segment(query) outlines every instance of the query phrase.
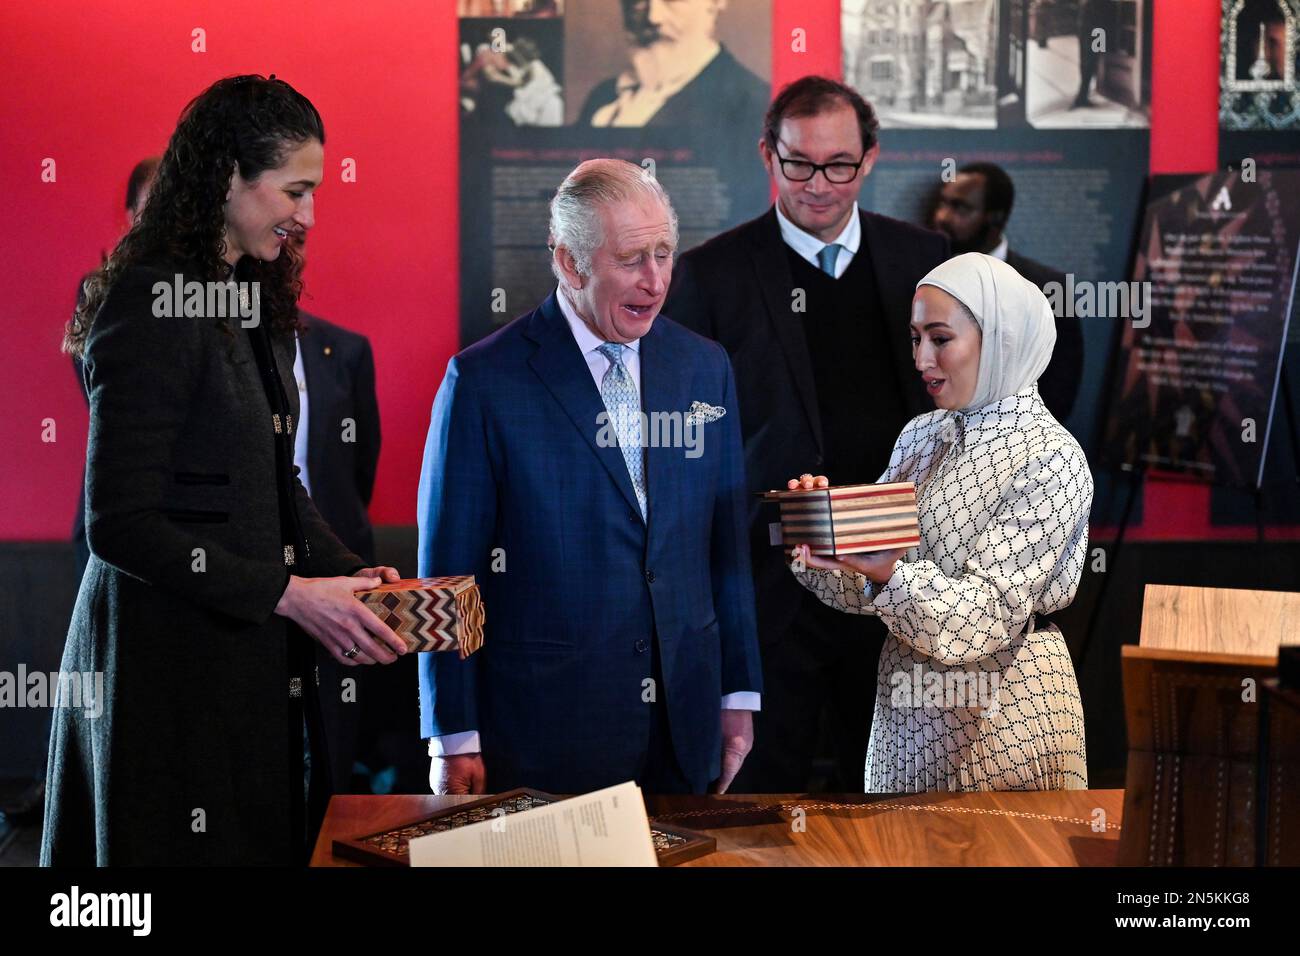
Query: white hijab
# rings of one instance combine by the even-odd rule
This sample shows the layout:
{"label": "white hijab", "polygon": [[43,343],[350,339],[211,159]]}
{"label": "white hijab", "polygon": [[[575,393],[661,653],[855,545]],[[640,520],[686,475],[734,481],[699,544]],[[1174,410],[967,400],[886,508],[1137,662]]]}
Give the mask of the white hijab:
{"label": "white hijab", "polygon": [[971,401],[961,410],[969,411],[1006,398],[1033,385],[1046,368],[1051,358],[1056,339],[1055,321],[1050,304],[1039,288],[1003,261],[982,253],[966,253],[950,259],[929,272],[916,286],[930,285],[946,291],[967,307],[974,316],[982,332],[982,339],[977,384]]}

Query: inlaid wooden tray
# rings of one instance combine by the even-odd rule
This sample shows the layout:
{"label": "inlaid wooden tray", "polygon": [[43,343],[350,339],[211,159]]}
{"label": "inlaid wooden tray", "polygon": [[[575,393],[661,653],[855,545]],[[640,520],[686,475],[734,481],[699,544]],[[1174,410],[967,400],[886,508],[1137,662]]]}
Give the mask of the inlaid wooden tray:
{"label": "inlaid wooden tray", "polygon": [[[409,866],[409,841],[415,838],[493,819],[501,813],[511,814],[561,801],[566,798],[527,788],[520,788],[446,809],[397,826],[351,839],[335,839],[332,850],[336,856],[369,865],[382,866]],[[670,866],[716,851],[716,841],[713,837],[683,828],[664,825],[651,820],[651,834],[660,866]]]}

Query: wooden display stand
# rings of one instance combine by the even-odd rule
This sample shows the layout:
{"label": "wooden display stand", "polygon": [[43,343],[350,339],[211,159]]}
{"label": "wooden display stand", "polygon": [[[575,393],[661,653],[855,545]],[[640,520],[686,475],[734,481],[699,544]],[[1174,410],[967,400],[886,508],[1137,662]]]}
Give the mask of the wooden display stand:
{"label": "wooden display stand", "polygon": [[1295,833],[1288,848],[1279,837],[1275,852],[1265,852],[1269,753],[1295,752],[1294,740],[1262,744],[1264,683],[1276,678],[1279,646],[1300,642],[1300,594],[1150,585],[1146,586],[1140,643],[1121,650],[1129,750],[1119,863],[1126,866],[1210,866],[1297,862]]}

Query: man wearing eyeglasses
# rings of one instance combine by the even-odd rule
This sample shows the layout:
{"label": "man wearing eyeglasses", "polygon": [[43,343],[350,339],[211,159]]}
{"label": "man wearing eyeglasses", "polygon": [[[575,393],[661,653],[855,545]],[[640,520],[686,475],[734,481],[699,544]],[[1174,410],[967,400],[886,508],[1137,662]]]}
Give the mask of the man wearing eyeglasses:
{"label": "man wearing eyeglasses", "polygon": [[[873,108],[850,86],[812,75],[785,86],[768,108],[758,150],[779,197],[766,213],[685,253],[675,265],[665,314],[724,345],[735,367],[749,488],[754,491],[783,488],[788,477],[812,470],[838,484],[874,482],[886,468],[894,440],[910,417],[932,409],[912,365],[909,319],[915,284],[949,255],[947,237],[858,208],[858,195],[880,152]],[[876,682],[876,664],[886,631],[874,617],[837,614],[800,587],[785,567],[785,550],[774,546],[768,527],[777,517],[755,498],[750,511],[751,550],[765,690],[762,710],[755,714],[754,747],[731,792],[861,792]]]}

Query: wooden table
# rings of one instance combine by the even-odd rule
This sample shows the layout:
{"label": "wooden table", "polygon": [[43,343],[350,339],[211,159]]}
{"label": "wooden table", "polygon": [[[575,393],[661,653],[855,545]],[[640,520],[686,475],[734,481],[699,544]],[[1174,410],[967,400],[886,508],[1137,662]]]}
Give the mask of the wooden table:
{"label": "wooden table", "polygon": [[[1110,866],[1116,865],[1124,790],[895,794],[802,795],[646,796],[650,818],[709,833],[717,839],[717,851],[682,866]],[[391,827],[478,797],[419,795],[346,795],[333,797],[312,858],[312,866],[355,866],[330,852],[335,837],[353,837]]]}

